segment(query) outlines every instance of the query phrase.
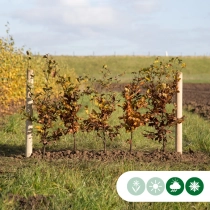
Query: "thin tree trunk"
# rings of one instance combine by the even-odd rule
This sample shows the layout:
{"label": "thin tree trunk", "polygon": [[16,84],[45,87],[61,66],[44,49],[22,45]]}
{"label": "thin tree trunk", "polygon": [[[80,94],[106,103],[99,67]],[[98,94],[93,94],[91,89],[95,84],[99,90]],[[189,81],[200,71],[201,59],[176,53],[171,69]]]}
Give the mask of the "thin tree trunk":
{"label": "thin tree trunk", "polygon": [[73,133],[74,145],[74,152],[76,152],[76,140],[75,133]]}
{"label": "thin tree trunk", "polygon": [[132,152],[132,148],[133,136],[133,131],[131,131],[131,135],[130,144],[130,154]]}
{"label": "thin tree trunk", "polygon": [[103,131],[103,138],[104,150],[105,154],[107,152],[106,147],[106,140],[105,131]]}
{"label": "thin tree trunk", "polygon": [[46,144],[43,144],[43,151],[42,158],[44,158],[46,151]]}
{"label": "thin tree trunk", "polygon": [[162,139],[163,143],[163,152],[165,152],[166,140],[166,138],[164,138]]}

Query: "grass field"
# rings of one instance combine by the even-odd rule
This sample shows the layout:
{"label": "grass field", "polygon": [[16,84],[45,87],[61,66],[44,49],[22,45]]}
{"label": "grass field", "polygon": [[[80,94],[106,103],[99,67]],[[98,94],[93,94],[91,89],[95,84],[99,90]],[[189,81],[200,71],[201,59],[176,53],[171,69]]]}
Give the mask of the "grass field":
{"label": "grass field", "polygon": [[[137,71],[142,68],[150,66],[154,61],[156,57],[152,56],[151,57],[145,56],[102,56],[98,57],[94,56],[86,56],[82,57],[78,56],[54,56],[58,63],[69,68],[73,68],[78,75],[88,74],[92,76],[99,77],[100,70],[104,64],[108,65],[108,66],[114,75],[125,72],[126,73],[121,81],[123,82],[127,82],[131,76],[131,71]],[[186,63],[186,67],[183,71],[184,76],[183,78],[185,83],[209,83],[210,73],[210,57],[189,57],[179,57]],[[166,62],[171,58],[169,57],[159,57]]]}
{"label": "grass field", "polygon": [[[156,210],[163,209],[184,210],[191,209],[204,210],[210,208],[210,203],[146,203],[142,202],[136,203],[130,203],[122,200],[118,195],[116,191],[116,182],[120,175],[126,171],[136,170],[143,171],[156,170],[160,171],[171,170],[203,170],[204,166],[195,164],[182,164],[178,163],[172,165],[169,163],[160,164],[156,163],[142,163],[125,161],[125,162],[106,163],[96,162],[74,162],[65,160],[61,161],[46,162],[42,160],[30,160],[16,161],[5,158],[0,158],[0,164],[7,163],[7,173],[1,173],[0,182],[1,193],[0,202],[0,206],[2,210],[15,209],[14,205],[14,201],[9,199],[9,194],[20,195],[24,197],[43,195],[48,199],[49,203],[47,206],[45,203],[37,205],[35,209],[48,209],[63,210],[72,209],[76,210],[80,209],[85,210],[125,210],[152,209]],[[206,170],[210,170],[209,166],[206,166]]]}

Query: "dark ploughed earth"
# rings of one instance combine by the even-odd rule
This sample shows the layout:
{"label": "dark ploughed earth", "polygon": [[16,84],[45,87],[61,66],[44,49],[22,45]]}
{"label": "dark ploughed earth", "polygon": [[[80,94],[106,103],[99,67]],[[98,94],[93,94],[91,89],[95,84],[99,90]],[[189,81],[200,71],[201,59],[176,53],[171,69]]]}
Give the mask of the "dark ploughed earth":
{"label": "dark ploughed earth", "polygon": [[206,118],[206,119],[210,120],[210,84],[184,84],[183,89],[183,102],[184,106],[187,110],[198,114],[202,117]]}

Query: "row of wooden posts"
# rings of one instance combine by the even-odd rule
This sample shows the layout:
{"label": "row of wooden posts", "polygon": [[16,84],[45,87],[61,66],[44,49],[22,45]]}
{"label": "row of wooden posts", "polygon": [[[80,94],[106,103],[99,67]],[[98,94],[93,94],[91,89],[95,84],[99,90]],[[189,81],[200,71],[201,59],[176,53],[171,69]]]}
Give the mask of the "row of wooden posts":
{"label": "row of wooden posts", "polygon": [[[26,121],[26,150],[25,155],[26,157],[30,157],[32,153],[33,145],[33,125],[31,120],[30,119],[33,115],[33,109],[32,107],[33,101],[30,94],[31,90],[31,89],[33,86],[33,70],[31,70],[27,69],[27,73],[26,92],[26,112],[28,113],[29,117]],[[176,96],[177,110],[177,118],[181,118],[182,116],[182,108],[183,88],[183,75],[181,72],[179,76],[181,78],[180,79],[178,83],[178,89],[179,91]],[[182,154],[182,123],[180,123],[176,125],[175,134],[175,151]]]}

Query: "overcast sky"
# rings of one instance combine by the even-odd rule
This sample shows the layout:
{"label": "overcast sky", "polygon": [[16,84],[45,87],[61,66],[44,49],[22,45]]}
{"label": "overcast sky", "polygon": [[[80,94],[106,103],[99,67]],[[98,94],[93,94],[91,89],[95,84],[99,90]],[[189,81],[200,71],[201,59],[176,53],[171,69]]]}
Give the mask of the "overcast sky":
{"label": "overcast sky", "polygon": [[166,51],[171,55],[210,55],[210,0],[0,0],[0,37],[6,37],[6,32],[5,23],[10,22],[10,34],[13,36],[18,47],[25,45],[25,49],[31,49],[32,53],[64,55],[100,55],[149,55],[165,55]]}

